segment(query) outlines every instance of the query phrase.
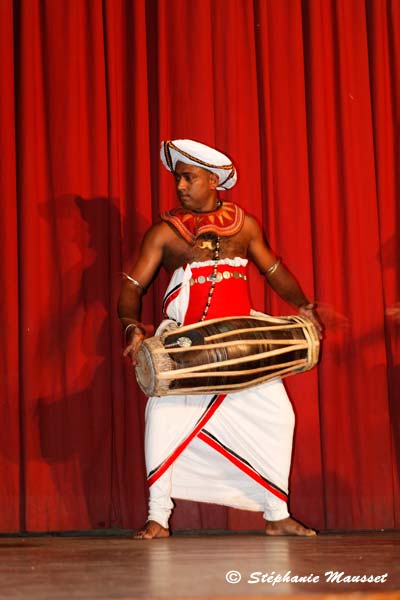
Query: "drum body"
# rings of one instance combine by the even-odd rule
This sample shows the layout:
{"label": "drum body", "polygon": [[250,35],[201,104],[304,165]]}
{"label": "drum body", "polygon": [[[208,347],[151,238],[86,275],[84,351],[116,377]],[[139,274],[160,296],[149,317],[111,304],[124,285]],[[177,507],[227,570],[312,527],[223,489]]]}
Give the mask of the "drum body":
{"label": "drum body", "polygon": [[183,394],[225,393],[246,388],[277,377],[283,377],[308,370],[317,364],[319,353],[319,337],[315,327],[310,320],[301,316],[275,317],[258,315],[257,316],[239,317],[231,317],[206,321],[170,330],[144,341],[137,356],[136,375],[139,386],[149,396],[161,396]]}

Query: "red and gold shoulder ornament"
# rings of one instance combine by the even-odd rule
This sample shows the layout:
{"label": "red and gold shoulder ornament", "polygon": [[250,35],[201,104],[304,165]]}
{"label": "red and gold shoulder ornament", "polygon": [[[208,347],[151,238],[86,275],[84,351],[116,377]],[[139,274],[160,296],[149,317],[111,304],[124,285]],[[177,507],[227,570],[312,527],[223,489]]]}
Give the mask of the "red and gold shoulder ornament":
{"label": "red and gold shoulder ornament", "polygon": [[171,224],[188,243],[193,244],[200,235],[207,233],[214,233],[221,237],[226,237],[235,235],[242,229],[245,216],[244,210],[234,203],[230,202],[222,202],[221,206],[217,209],[213,211],[201,213],[188,210],[182,207],[175,208],[160,215],[162,220]]}

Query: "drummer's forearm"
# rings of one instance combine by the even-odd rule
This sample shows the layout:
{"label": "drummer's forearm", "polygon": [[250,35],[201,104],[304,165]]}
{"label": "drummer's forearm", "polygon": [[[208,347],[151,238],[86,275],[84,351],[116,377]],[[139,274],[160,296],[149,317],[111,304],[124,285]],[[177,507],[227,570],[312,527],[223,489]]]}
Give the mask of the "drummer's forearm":
{"label": "drummer's forearm", "polygon": [[268,271],[265,275],[268,282],[277,294],[287,302],[296,308],[299,308],[309,304],[310,300],[306,296],[298,283],[291,273],[280,263],[274,272],[269,275]]}
{"label": "drummer's forearm", "polygon": [[125,329],[130,324],[140,323],[141,307],[141,291],[133,286],[132,290],[127,281],[123,283],[118,303],[118,315],[122,325]]}

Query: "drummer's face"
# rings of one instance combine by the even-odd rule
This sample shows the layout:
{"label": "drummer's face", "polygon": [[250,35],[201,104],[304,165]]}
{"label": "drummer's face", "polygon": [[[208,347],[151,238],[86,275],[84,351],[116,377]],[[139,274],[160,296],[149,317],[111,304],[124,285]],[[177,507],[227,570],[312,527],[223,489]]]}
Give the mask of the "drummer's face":
{"label": "drummer's face", "polygon": [[174,173],[176,184],[177,195],[182,206],[190,210],[207,212],[216,209],[217,198],[216,189],[218,185],[218,176],[205,169],[184,163],[179,161],[176,165]]}

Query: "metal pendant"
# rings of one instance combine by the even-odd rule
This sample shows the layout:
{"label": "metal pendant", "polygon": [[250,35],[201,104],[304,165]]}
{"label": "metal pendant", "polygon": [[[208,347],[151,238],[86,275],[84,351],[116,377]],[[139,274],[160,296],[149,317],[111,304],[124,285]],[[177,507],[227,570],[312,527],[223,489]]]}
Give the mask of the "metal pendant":
{"label": "metal pendant", "polygon": [[204,239],[198,242],[199,246],[201,249],[205,249],[214,250],[215,248],[215,244],[214,240],[208,239],[209,240],[204,240]]}

